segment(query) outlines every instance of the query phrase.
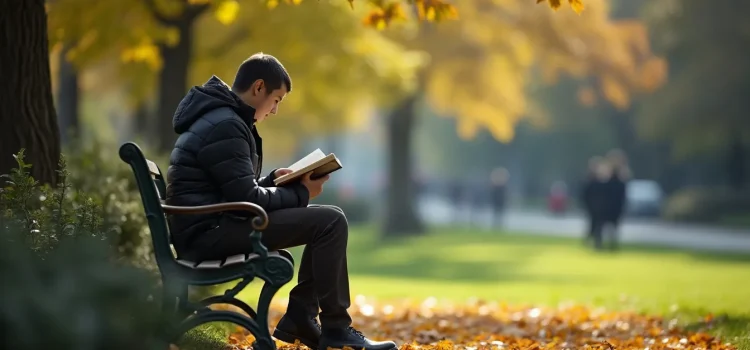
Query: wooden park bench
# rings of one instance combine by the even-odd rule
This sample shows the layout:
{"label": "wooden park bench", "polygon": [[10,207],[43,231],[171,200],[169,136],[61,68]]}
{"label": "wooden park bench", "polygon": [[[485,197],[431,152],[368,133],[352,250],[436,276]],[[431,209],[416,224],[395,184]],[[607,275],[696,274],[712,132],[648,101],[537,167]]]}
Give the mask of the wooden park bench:
{"label": "wooden park bench", "polygon": [[[186,332],[202,324],[213,322],[230,322],[243,327],[255,336],[254,349],[271,350],[276,348],[269,330],[269,306],[276,292],[293,278],[294,264],[292,255],[287,250],[269,251],[261,242],[261,231],[267,227],[269,219],[267,214],[260,206],[247,202],[224,203],[212,205],[185,207],[165,205],[166,184],[159,167],[153,162],[146,159],[137,144],[129,142],[122,145],[119,151],[120,158],[131,166],[140,192],[152,238],[154,253],[163,283],[162,311],[167,318],[175,321],[171,327],[170,340],[177,340]],[[254,215],[252,222],[254,231],[249,233],[253,243],[253,253],[230,256],[222,260],[202,261],[188,261],[175,258],[170,242],[169,229],[165,214],[204,214],[227,211],[246,211]],[[238,284],[221,295],[217,295],[195,302],[188,301],[188,286],[210,286],[237,280]],[[256,310],[235,296],[257,277],[265,281]],[[231,304],[241,309],[244,313],[208,308],[213,304]]]}

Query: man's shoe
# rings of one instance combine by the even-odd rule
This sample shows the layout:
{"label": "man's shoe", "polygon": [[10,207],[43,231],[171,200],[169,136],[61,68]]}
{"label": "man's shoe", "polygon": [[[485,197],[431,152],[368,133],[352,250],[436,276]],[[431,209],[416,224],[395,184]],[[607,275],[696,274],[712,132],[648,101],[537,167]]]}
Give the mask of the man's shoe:
{"label": "man's shoe", "polygon": [[348,347],[359,350],[393,350],[397,349],[396,343],[391,341],[373,341],[366,338],[363,334],[352,327],[349,327],[345,329],[324,329],[320,338],[318,350],[327,350],[328,348],[341,349]]}
{"label": "man's shoe", "polygon": [[297,320],[294,320],[286,315],[284,315],[279,322],[274,330],[273,337],[287,343],[294,344],[297,339],[303,344],[312,349],[317,349],[321,335],[321,327],[316,318],[301,321]]}

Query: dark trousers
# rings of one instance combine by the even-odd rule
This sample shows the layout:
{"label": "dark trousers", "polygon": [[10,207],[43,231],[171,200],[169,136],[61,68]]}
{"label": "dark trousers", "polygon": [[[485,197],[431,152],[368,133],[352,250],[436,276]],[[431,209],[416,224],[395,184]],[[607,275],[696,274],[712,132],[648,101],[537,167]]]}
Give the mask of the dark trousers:
{"label": "dark trousers", "polygon": [[597,249],[602,249],[604,244],[604,237],[605,233],[609,233],[611,248],[617,248],[618,240],[619,218],[608,218],[601,216],[591,216],[589,224],[590,224],[589,236],[594,242],[594,247]]}
{"label": "dark trousers", "polygon": [[597,249],[601,249],[603,245],[603,233],[604,227],[606,223],[601,217],[592,216],[590,220],[590,229],[589,236],[593,239],[594,243],[594,247]]}
{"label": "dark trousers", "polygon": [[[322,326],[326,328],[347,328],[352,322],[347,310],[350,305],[350,296],[346,253],[348,237],[348,223],[342,210],[335,206],[311,205],[304,208],[283,209],[269,213],[269,226],[263,231],[262,242],[269,250],[275,250],[305,245],[299,267],[298,284],[291,290],[287,314],[292,317],[307,317],[311,319],[319,316]],[[221,221],[219,227],[209,232],[194,243],[191,250],[196,253],[198,260],[206,260],[221,259],[232,255],[253,252],[248,234],[253,231],[249,220],[239,220],[224,216]]]}

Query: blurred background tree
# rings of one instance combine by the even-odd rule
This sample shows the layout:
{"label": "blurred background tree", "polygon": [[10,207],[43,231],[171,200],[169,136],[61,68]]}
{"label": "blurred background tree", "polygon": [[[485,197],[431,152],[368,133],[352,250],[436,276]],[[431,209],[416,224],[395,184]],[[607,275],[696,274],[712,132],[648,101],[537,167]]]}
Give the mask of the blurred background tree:
{"label": "blurred background tree", "polygon": [[[598,97],[619,110],[627,110],[631,103],[631,95],[651,91],[665,80],[666,62],[651,53],[647,31],[644,25],[637,21],[611,21],[608,0],[588,1],[589,9],[578,16],[574,11],[553,13],[530,2],[508,1],[455,1],[461,20],[434,25],[416,22],[398,36],[405,44],[429,54],[429,64],[420,70],[417,90],[405,98],[389,116],[388,182],[390,186],[386,207],[386,217],[383,229],[385,235],[398,235],[423,232],[423,227],[415,211],[411,142],[419,100],[424,99],[438,114],[456,118],[458,135],[463,139],[473,139],[481,128],[486,128],[495,139],[502,142],[512,141],[517,123],[526,118],[538,124],[548,122],[545,111],[527,95],[530,84],[540,80],[550,84],[556,83],[561,73],[580,79],[588,79],[588,86],[582,86],[580,95],[587,96],[586,103],[593,104]],[[472,174],[460,174],[464,178]]]}
{"label": "blurred background tree", "polygon": [[[409,72],[420,63],[419,57],[362,26],[358,18],[366,9],[354,11],[343,1],[307,2],[294,6],[281,6],[276,2],[222,0],[212,1],[129,1],[91,6],[86,0],[59,0],[50,4],[50,30],[53,44],[66,59],[61,61],[59,73],[69,76],[67,61],[73,62],[79,68],[100,66],[103,60],[119,56],[126,64],[120,65],[120,75],[130,93],[132,107],[139,112],[138,130],[143,136],[156,141],[155,147],[162,151],[170,150],[176,138],[170,118],[189,86],[202,83],[214,73],[231,82],[236,66],[251,53],[258,51],[274,52],[289,69],[300,92],[291,109],[305,117],[302,128],[321,123],[315,116],[323,115],[334,118],[325,128],[352,117],[352,111],[360,111],[363,103],[377,101],[385,93],[397,93],[408,86],[411,79]],[[67,95],[62,91],[75,91],[74,86],[61,86],[60,101],[75,99],[74,94]],[[61,118],[65,131],[76,123]],[[379,80],[379,84],[361,84],[361,81]],[[72,81],[61,76],[60,84]],[[315,88],[324,81],[326,89]],[[156,78],[144,76],[156,72]],[[320,126],[307,132],[320,131]],[[152,112],[148,105],[155,105]]]}
{"label": "blurred background tree", "polygon": [[15,160],[10,156],[23,148],[27,148],[29,161],[34,165],[33,174],[38,181],[55,184],[56,178],[56,169],[60,154],[60,139],[50,83],[50,75],[47,27],[47,17],[45,13],[45,2],[41,0],[20,1],[10,0],[1,0],[0,5],[0,30],[3,34],[0,38],[0,74],[3,78],[0,87],[0,96],[6,99],[4,103],[0,103],[0,125],[5,126],[0,134],[0,149],[4,154],[0,159],[0,174],[7,174],[15,165]]}
{"label": "blurred background tree", "polygon": [[[750,127],[747,104],[742,102],[750,88],[750,67],[745,63],[750,44],[750,37],[741,18],[743,10],[750,9],[750,5],[743,3],[717,3],[715,7],[697,0],[678,1],[651,3],[645,9],[648,23],[654,28],[654,43],[669,57],[673,79],[656,93],[646,98],[637,115],[642,134],[652,139],[671,139],[670,154],[677,159],[683,159],[695,155],[720,154],[725,163],[722,167],[727,185],[741,191],[746,185],[746,166],[747,153],[745,141],[750,137]],[[705,17],[705,11],[710,11],[713,16]],[[701,22],[700,29],[693,24]]]}
{"label": "blurred background tree", "polygon": [[[424,226],[418,215],[417,188],[425,176],[479,184],[491,169],[500,165],[513,167],[512,193],[520,198],[543,197],[550,183],[563,179],[575,190],[588,158],[614,147],[625,150],[638,177],[658,180],[668,194],[689,186],[745,186],[747,155],[741,105],[722,113],[721,121],[699,128],[706,114],[698,111],[733,105],[729,92],[706,99],[692,98],[673,109],[668,101],[682,100],[699,90],[674,82],[696,80],[714,58],[684,54],[702,45],[722,52],[722,67],[734,67],[732,51],[718,48],[740,46],[745,35],[734,14],[722,7],[707,25],[728,39],[723,42],[690,34],[682,17],[701,18],[701,8],[689,3],[646,6],[645,1],[587,0],[583,12],[579,1],[454,1],[447,3],[436,1],[290,2],[233,0],[199,1],[126,1],[93,5],[81,0],[58,0],[47,3],[53,88],[63,144],[67,149],[104,140],[108,142],[135,138],[163,156],[172,146],[171,108],[190,86],[202,83],[213,73],[230,82],[236,64],[253,51],[272,52],[284,62],[295,80],[294,98],[286,101],[279,116],[262,125],[270,156],[282,163],[308,151],[309,140],[325,138],[328,152],[347,148],[335,140],[378,124],[387,130],[383,148],[388,156],[380,167],[385,173],[383,234],[399,235],[423,232]],[[742,91],[744,71],[726,68],[726,76],[732,91]],[[703,130],[718,130],[696,142],[689,139]],[[55,137],[37,137],[44,142],[55,148]],[[696,123],[679,123],[689,114]],[[675,62],[668,66],[658,53]],[[668,73],[674,78],[662,89]],[[366,144],[367,153],[380,144]],[[29,147],[29,161],[38,155]],[[448,117],[428,119],[420,116]]]}

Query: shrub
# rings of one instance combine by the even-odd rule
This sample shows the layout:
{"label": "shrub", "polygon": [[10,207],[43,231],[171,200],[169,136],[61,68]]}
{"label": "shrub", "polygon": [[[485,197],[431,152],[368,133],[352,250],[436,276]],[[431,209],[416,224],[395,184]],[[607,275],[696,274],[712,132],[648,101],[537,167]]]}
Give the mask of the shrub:
{"label": "shrub", "polygon": [[668,198],[663,213],[663,217],[668,220],[677,221],[710,223],[721,221],[727,217],[744,215],[750,213],[750,193],[722,188],[688,188],[677,192]]}
{"label": "shrub", "polygon": [[140,267],[155,271],[155,262],[153,258],[151,241],[143,206],[131,169],[117,155],[117,149],[114,145],[96,142],[87,146],[75,145],[69,149],[68,165],[71,173],[71,184],[85,193],[89,193],[94,203],[101,207],[102,227],[107,231],[111,232],[119,256]]}
{"label": "shrub", "polygon": [[155,266],[147,223],[136,184],[129,167],[116,156],[116,148],[97,143],[85,147],[75,146],[67,151],[70,156],[61,156],[58,173],[60,180],[55,188],[40,184],[30,176],[29,169],[32,165],[24,163],[24,150],[14,156],[19,165],[9,174],[3,175],[0,197],[0,221],[1,227],[19,226],[16,228],[30,233],[27,243],[41,253],[49,247],[54,247],[58,239],[71,235],[79,235],[86,231],[109,241],[117,251],[119,257],[138,266],[154,270]]}
{"label": "shrub", "polygon": [[0,248],[0,305],[0,329],[2,333],[1,347],[14,350],[49,349],[161,349],[166,349],[165,326],[153,302],[148,301],[148,296],[153,293],[150,274],[142,270],[112,261],[108,245],[99,238],[83,235],[60,241],[54,249],[47,250],[43,258],[22,242],[27,232],[5,230]]}
{"label": "shrub", "polygon": [[0,296],[0,323],[5,347],[19,350],[51,348],[60,349],[165,349],[164,323],[153,304],[147,300],[157,286],[152,274],[113,259],[112,229],[102,218],[103,208],[86,193],[74,188],[64,157],[60,161],[58,173],[59,179],[57,186],[40,185],[28,172],[32,165],[24,162],[24,149],[15,156],[17,166],[10,173],[2,176],[3,184],[0,194]]}
{"label": "shrub", "polygon": [[[150,257],[151,246],[139,196],[126,174],[96,155],[97,147],[77,154],[75,159],[80,172],[70,172],[64,156],[60,160],[58,172],[60,182],[54,187],[39,184],[30,174],[31,165],[24,162],[24,149],[14,156],[18,166],[3,176],[0,191],[0,296],[0,320],[1,348],[21,349],[167,349],[165,332],[168,320],[161,318],[160,308],[152,301],[160,288],[157,275],[142,268],[145,256]],[[187,333],[180,341],[180,348],[188,350],[226,349],[226,331],[206,325]],[[120,254],[127,251],[138,253],[131,256]],[[141,249],[129,250],[134,245]]]}
{"label": "shrub", "polygon": [[105,240],[110,236],[108,231],[103,227],[101,217],[101,207],[88,196],[79,191],[74,191],[70,183],[70,174],[67,168],[64,156],[60,158],[58,173],[59,182],[54,188],[46,184],[42,186],[28,173],[32,165],[24,162],[25,155],[23,149],[14,156],[18,165],[10,173],[2,175],[6,185],[0,190],[0,228],[5,232],[26,232],[18,238],[28,247],[42,257],[66,239],[88,236]]}

